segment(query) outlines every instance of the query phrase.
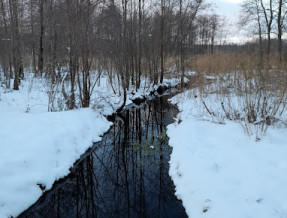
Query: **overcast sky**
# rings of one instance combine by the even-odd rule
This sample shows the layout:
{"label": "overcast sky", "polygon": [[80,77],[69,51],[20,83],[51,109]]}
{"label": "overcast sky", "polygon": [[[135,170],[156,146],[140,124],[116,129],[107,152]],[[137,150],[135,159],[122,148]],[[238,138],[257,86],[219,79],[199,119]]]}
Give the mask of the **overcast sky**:
{"label": "overcast sky", "polygon": [[218,15],[225,16],[229,24],[233,24],[232,31],[230,31],[232,34],[228,36],[229,42],[242,42],[242,40],[246,40],[245,34],[243,32],[239,32],[238,28],[236,25],[237,20],[238,22],[238,18],[240,10],[240,3],[244,2],[242,1],[244,0],[206,0],[207,2],[215,4],[215,11]]}
{"label": "overcast sky", "polygon": [[210,2],[216,4],[217,7],[215,7],[216,12],[220,15],[224,15],[229,19],[233,19],[235,20],[240,10],[240,2],[243,2],[240,0],[207,0]]}

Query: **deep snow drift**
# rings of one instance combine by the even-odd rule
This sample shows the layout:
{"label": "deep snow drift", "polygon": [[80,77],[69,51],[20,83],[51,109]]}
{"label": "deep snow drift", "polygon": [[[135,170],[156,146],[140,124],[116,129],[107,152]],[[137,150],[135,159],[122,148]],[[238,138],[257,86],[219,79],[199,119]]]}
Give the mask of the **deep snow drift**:
{"label": "deep snow drift", "polygon": [[[187,213],[190,217],[231,218],[280,218],[287,217],[287,147],[286,128],[274,127],[269,127],[267,133],[261,140],[256,142],[253,137],[247,136],[240,123],[234,121],[218,120],[208,114],[202,104],[200,97],[195,98],[191,91],[186,91],[185,93],[177,95],[172,99],[172,103],[177,104],[181,112],[177,118],[179,122],[169,125],[167,133],[170,138],[169,144],[173,147],[170,163],[170,174],[176,186],[176,194],[178,198],[182,200]],[[205,102],[212,104],[218,104],[220,109],[220,101],[214,101],[214,95],[210,95],[205,98]]]}
{"label": "deep snow drift", "polygon": [[[116,80],[112,89],[107,76],[103,75],[96,85],[91,97],[91,109],[77,109],[72,111],[54,112],[47,112],[49,106],[53,106],[54,110],[63,110],[63,100],[61,97],[61,86],[53,90],[55,94],[54,101],[49,103],[49,93],[50,85],[46,83],[46,79],[34,78],[32,74],[26,73],[26,79],[21,82],[20,91],[15,91],[7,90],[0,86],[0,202],[0,217],[16,216],[27,208],[32,204],[41,196],[43,186],[47,190],[51,188],[55,180],[65,176],[69,173],[69,169],[78,158],[95,142],[101,140],[101,135],[108,130],[111,124],[103,115],[112,114],[122,103],[122,98],[119,94]],[[143,83],[138,91],[131,89],[128,93],[126,105],[131,103],[131,99],[149,94],[149,92],[157,89],[156,86],[149,85],[148,81],[142,80]],[[164,84],[168,86],[174,86],[180,82],[174,79],[172,80],[165,80]],[[116,90],[116,94],[112,90]]]}

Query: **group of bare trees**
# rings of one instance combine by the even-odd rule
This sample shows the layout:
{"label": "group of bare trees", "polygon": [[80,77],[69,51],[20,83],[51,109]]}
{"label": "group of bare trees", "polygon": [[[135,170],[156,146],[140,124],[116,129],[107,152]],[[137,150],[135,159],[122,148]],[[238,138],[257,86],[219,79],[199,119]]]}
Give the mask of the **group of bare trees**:
{"label": "group of bare trees", "polygon": [[[284,31],[286,27],[287,2],[282,0],[245,0],[242,6],[242,14],[240,22],[244,26],[254,25],[254,33],[258,35],[259,40],[259,44],[260,56],[262,57],[264,53],[268,55],[272,52],[272,38],[277,38],[276,42],[277,46],[277,51],[279,56],[280,62],[282,57],[282,36]],[[265,38],[267,42],[265,47],[263,42]]]}
{"label": "group of bare trees", "polygon": [[177,65],[178,73],[184,76],[186,58],[195,53],[214,52],[215,39],[220,26],[221,19],[216,15],[204,14],[207,4],[202,0],[163,0],[159,1],[151,0],[111,0],[107,1],[101,0],[0,0],[1,15],[0,20],[0,77],[9,89],[10,80],[14,79],[14,90],[19,89],[19,84],[24,75],[25,70],[29,69],[37,76],[44,76],[54,84],[61,78],[70,83],[69,90],[63,86],[62,92],[69,109],[75,108],[75,92],[77,88],[82,107],[88,107],[91,93],[95,82],[91,78],[91,72],[101,69],[117,77],[121,84],[124,96],[130,85],[135,85],[137,89],[140,87],[142,75],[148,77],[154,83],[162,82],[166,69],[166,60],[171,57]]}
{"label": "group of bare trees", "polygon": [[[0,46],[3,48],[3,52],[1,52],[1,57],[2,67],[5,77],[8,78],[14,75],[14,84],[13,88],[18,91],[19,87],[19,83],[20,77],[23,77],[22,51],[20,48],[20,27],[19,29],[20,23],[21,10],[16,0],[9,0],[9,5],[5,9],[3,1],[1,2],[2,22],[2,26],[3,28],[1,32],[1,39],[3,46]],[[8,13],[11,16],[7,16]],[[11,71],[13,67],[13,72]]]}

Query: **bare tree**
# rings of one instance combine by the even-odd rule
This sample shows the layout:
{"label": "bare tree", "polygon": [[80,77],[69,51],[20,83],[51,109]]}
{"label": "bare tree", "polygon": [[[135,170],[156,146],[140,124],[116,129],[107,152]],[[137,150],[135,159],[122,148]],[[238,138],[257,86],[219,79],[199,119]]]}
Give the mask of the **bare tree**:
{"label": "bare tree", "polygon": [[39,8],[40,26],[40,30],[39,43],[39,47],[38,64],[38,70],[40,74],[41,76],[43,72],[43,66],[44,62],[43,55],[43,50],[44,50],[43,46],[44,28],[44,0],[39,0]]}
{"label": "bare tree", "polygon": [[262,62],[263,54],[263,48],[262,25],[262,18],[261,13],[262,15],[261,4],[260,0],[245,0],[241,6],[242,11],[241,12],[241,17],[239,22],[240,26],[241,27],[245,27],[251,24],[252,25],[253,25],[255,20],[255,34],[258,35],[259,39],[260,60],[260,62]]}
{"label": "bare tree", "polygon": [[[268,43],[267,49],[267,53],[269,56],[270,52],[271,36],[272,25],[273,19],[273,4],[272,0],[269,0],[269,8],[266,8],[263,1],[264,0],[260,0],[260,3],[263,10],[265,21],[267,29]],[[257,13],[257,16],[261,16],[259,14],[259,8],[256,9]],[[258,3],[257,6],[258,8]]]}
{"label": "bare tree", "polygon": [[31,35],[32,41],[32,65],[34,73],[38,74],[37,73],[36,60],[36,56],[35,39],[34,20],[34,15],[35,17],[34,12],[35,14],[34,10],[35,0],[30,0],[29,4],[30,16]]}
{"label": "bare tree", "polygon": [[1,12],[3,24],[3,31],[1,31],[0,39],[1,39],[0,43],[2,52],[1,53],[1,63],[4,74],[6,86],[8,88],[10,88],[10,80],[13,76],[12,66],[11,53],[11,39],[10,34],[8,28],[7,19],[7,15],[6,10],[7,4],[4,3],[4,0],[1,0]]}
{"label": "bare tree", "polygon": [[[277,21],[277,29],[278,33],[277,31],[278,37],[278,49],[279,59],[281,63],[282,49],[282,42],[283,26],[283,21],[284,19],[282,15],[283,1],[284,0],[278,0]],[[285,18],[285,15],[284,16]]]}
{"label": "bare tree", "polygon": [[145,1],[143,0],[139,0],[138,5],[139,3],[139,12],[138,10],[139,16],[138,37],[138,71],[136,87],[138,89],[140,86],[142,70],[142,38],[142,1]]}
{"label": "bare tree", "polygon": [[161,17],[160,34],[160,53],[161,65],[160,82],[161,83],[163,82],[164,72],[164,34],[165,18],[165,9],[166,5],[165,4],[165,0],[161,0]]}

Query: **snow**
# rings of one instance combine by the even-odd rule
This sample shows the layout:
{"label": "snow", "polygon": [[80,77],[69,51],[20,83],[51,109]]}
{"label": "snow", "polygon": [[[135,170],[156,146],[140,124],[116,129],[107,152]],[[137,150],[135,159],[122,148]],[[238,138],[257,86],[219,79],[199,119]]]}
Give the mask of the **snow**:
{"label": "snow", "polygon": [[189,76],[193,76],[197,75],[197,72],[193,71],[189,71],[185,72],[185,75]]}
{"label": "snow", "polygon": [[[117,85],[118,81],[113,81],[113,87],[117,93],[114,93],[109,80],[107,76],[103,75],[101,78],[100,83],[98,83],[95,90],[92,94],[91,99],[91,104],[94,109],[98,109],[105,115],[109,115],[113,113],[121,106],[123,102],[123,98],[118,93],[123,93],[122,88]],[[152,91],[155,93],[159,86],[165,86],[171,88],[175,87],[180,84],[180,79],[173,78],[171,79],[163,79],[163,83],[158,85],[154,85],[148,78],[141,77],[141,84],[138,91],[135,86],[130,84],[130,88],[127,92],[127,100],[125,104],[126,106],[132,103],[133,99],[140,98],[148,97]],[[187,83],[188,79],[185,77],[183,82]]]}
{"label": "snow", "polygon": [[98,137],[108,130],[110,123],[106,121],[104,117],[99,115],[90,109],[81,109],[72,111],[48,113],[33,113],[5,112],[1,111],[0,116],[1,123],[0,128],[1,147],[0,160],[0,194],[0,217],[7,217],[10,215],[17,215],[36,201],[41,196],[42,192],[37,184],[43,184],[47,190],[51,188],[55,180],[59,179],[69,173],[69,169],[73,164],[93,143],[102,139]]}
{"label": "snow", "polygon": [[[111,125],[104,116],[114,113],[121,105],[124,100],[120,94],[121,89],[118,85],[118,81],[114,81],[112,87],[108,75],[102,74],[96,84],[91,96],[90,108],[67,111],[61,92],[61,85],[52,87],[54,96],[51,96],[51,84],[44,78],[36,78],[31,74],[26,72],[19,91],[6,90],[0,83],[0,185],[0,218],[4,217],[17,216],[35,202],[42,195],[43,191],[49,190],[55,181],[65,176],[69,173],[69,169],[82,154],[97,141],[101,140],[101,136],[108,130]],[[148,95],[151,91],[155,91],[158,86],[148,85],[149,81],[143,79],[139,90],[135,90],[133,86],[128,92],[126,105],[132,103],[133,96],[142,97]],[[180,80],[173,79],[171,80],[165,80],[163,84],[173,87],[179,84]],[[76,105],[78,108],[79,102],[79,96],[76,88]],[[51,110],[59,112],[47,112],[48,108]],[[45,190],[41,190],[40,186],[44,186]],[[68,84],[65,84],[67,90],[69,90]],[[94,74],[95,79],[99,76]]]}
{"label": "snow", "polygon": [[[176,118],[177,122],[168,126],[167,133],[170,139],[169,143],[173,148],[171,156],[169,173],[175,184],[177,197],[183,201],[183,204],[189,217],[228,218],[282,218],[287,217],[287,159],[287,147],[286,128],[281,128],[276,126],[270,127],[264,136],[260,141],[256,141],[253,137],[248,136],[242,127],[242,123],[221,118],[215,118],[203,111],[206,111],[202,104],[200,97],[195,98],[193,91],[187,91],[172,98],[172,103],[177,104],[181,112]],[[221,101],[214,101],[216,95],[208,95],[204,100],[208,105],[215,104],[215,107],[219,107]]]}
{"label": "snow", "polygon": [[0,213],[0,217],[16,216],[31,205],[42,195],[42,191],[37,184],[44,185],[46,190],[50,189],[55,181],[65,176],[69,173],[69,169],[78,158],[95,142],[101,140],[101,135],[108,130],[111,124],[101,115],[97,112],[90,109],[84,109],[61,112],[55,112],[51,113],[47,112],[47,96],[40,80],[34,83],[33,88],[29,90],[29,80],[23,82],[20,91],[7,91],[2,88],[1,92],[0,109],[0,150]]}

